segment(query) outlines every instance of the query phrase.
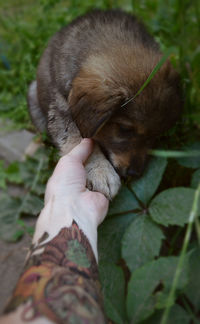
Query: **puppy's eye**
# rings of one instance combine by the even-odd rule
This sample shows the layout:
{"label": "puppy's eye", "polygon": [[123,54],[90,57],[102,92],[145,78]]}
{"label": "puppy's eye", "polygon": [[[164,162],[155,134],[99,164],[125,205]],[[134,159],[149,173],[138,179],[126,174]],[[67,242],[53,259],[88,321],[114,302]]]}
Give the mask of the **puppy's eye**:
{"label": "puppy's eye", "polygon": [[118,129],[119,129],[120,134],[125,135],[134,135],[134,131],[133,128],[128,127],[124,125],[119,125]]}

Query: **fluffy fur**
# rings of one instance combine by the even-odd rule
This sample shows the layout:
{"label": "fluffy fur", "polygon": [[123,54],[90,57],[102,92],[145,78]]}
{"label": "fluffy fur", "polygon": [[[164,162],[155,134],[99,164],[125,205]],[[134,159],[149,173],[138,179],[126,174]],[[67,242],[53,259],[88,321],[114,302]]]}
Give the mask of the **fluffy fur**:
{"label": "fluffy fur", "polygon": [[156,138],[173,125],[179,116],[181,106],[178,75],[169,61],[165,63],[141,94],[125,106],[122,105],[137,92],[149,75],[162,56],[157,43],[147,32],[144,27],[135,17],[117,10],[109,11],[94,11],[77,19],[54,35],[50,41],[40,61],[37,73],[37,80],[32,83],[29,89],[28,99],[30,114],[35,125],[41,131],[47,128],[54,143],[64,155],[75,145],[80,142],[81,137],[93,137],[97,144],[95,151],[86,166],[88,174],[88,185],[90,189],[102,191],[109,199],[114,197],[120,187],[120,180],[118,174],[123,177],[141,175],[146,163],[148,150],[154,145]]}

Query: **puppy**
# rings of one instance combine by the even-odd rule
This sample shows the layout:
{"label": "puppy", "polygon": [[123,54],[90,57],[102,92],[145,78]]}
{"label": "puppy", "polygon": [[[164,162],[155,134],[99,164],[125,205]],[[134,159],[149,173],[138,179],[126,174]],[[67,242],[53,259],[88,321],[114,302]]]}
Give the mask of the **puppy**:
{"label": "puppy", "polygon": [[165,63],[143,91],[134,100],[128,101],[134,96],[150,74],[162,56],[157,43],[147,32],[142,24],[133,16],[118,10],[102,11],[96,10],[76,19],[53,36],[42,56],[37,71],[37,80],[30,85],[28,95],[28,102],[30,114],[34,123],[39,131],[47,130],[56,146],[60,149],[61,154],[66,154],[84,137],[93,138],[96,143],[96,148],[86,166],[88,187],[101,192],[111,199],[116,195],[120,186],[120,176],[124,177],[131,176],[137,177],[141,175],[146,163],[148,150],[153,147],[157,137],[174,125],[180,113],[181,105],[179,86],[179,77],[169,61]]}

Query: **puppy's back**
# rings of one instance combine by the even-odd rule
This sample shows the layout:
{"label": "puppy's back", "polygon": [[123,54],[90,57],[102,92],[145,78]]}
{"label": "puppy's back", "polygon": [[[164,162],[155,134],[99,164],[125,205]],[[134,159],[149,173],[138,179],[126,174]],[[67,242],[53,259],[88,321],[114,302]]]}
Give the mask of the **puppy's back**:
{"label": "puppy's back", "polygon": [[[50,100],[43,99],[47,92],[50,97],[52,92],[52,87],[57,88],[66,98],[71,88],[73,80],[79,73],[83,69],[101,75],[101,79],[115,80],[115,83],[120,80],[121,84],[129,82],[134,83],[138,78],[135,74],[139,74],[139,79],[145,79],[152,70],[160,56],[158,45],[154,40],[147,32],[142,24],[133,16],[118,10],[102,11],[96,10],[78,18],[54,35],[42,57],[40,63],[37,76],[38,88],[43,89],[39,95],[44,106]],[[137,88],[137,83],[134,88]],[[48,89],[46,90],[48,83]]]}

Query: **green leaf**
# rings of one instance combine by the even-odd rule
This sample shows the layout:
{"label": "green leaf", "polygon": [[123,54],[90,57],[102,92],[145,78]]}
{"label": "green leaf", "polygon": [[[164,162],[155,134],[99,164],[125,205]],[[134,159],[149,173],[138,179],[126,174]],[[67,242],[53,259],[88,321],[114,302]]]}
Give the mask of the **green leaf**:
{"label": "green leaf", "polygon": [[[199,168],[200,166],[200,155],[199,156],[180,158],[177,159],[178,163],[183,166],[190,168]],[[198,152],[198,150],[200,154],[200,152],[200,142],[196,142],[189,145],[186,147],[183,148],[189,152],[189,153],[193,151]]]}
{"label": "green leaf", "polygon": [[[29,189],[34,193],[38,195],[40,195],[44,194],[47,180],[51,174],[52,170],[49,169],[45,154],[45,151],[39,151],[35,157],[36,158],[31,158],[29,157],[25,162],[21,162],[19,165],[20,176],[25,187]],[[38,177],[37,181],[35,183],[35,179]],[[34,188],[33,186],[34,183]]]}
{"label": "green leaf", "polygon": [[144,174],[141,178],[136,181],[132,182],[131,187],[138,199],[144,203],[146,206],[156,191],[160,183],[167,164],[167,160],[164,158],[159,158],[153,157],[155,158],[152,158]]}
{"label": "green leaf", "polygon": [[[170,290],[177,265],[178,261],[178,257],[165,257],[151,262],[138,269],[132,273],[131,278],[128,285],[127,304],[127,309],[129,320],[133,323],[141,323],[139,322],[146,319],[152,315],[156,308],[157,302],[157,294],[161,292],[163,288],[164,293]],[[180,290],[186,286],[188,278],[188,273],[187,262],[185,262],[184,266],[181,270],[181,274],[178,282],[177,289]],[[187,261],[187,256],[185,260]]]}
{"label": "green leaf", "polygon": [[150,204],[149,211],[150,215],[154,221],[165,226],[170,225],[178,225],[182,226],[188,222],[189,218],[190,212],[194,198],[195,190],[190,188],[178,187],[176,188],[171,188],[164,191],[159,194],[154,198]]}
{"label": "green leaf", "polygon": [[156,303],[156,299],[152,294],[159,282],[159,274],[155,272],[155,265],[156,261],[152,261],[152,262],[137,270],[133,273],[130,280],[128,284],[127,305],[127,311],[129,320],[134,323],[138,323],[143,320],[149,317],[154,311]]}
{"label": "green leaf", "polygon": [[196,189],[198,185],[200,182],[200,169],[199,169],[195,171],[192,176],[191,183],[191,187],[195,189]]}
{"label": "green leaf", "polygon": [[112,323],[120,324],[124,324],[124,322],[122,318],[119,313],[118,309],[117,308],[113,306],[113,303],[110,298],[109,298],[105,296],[103,298],[104,304],[104,308],[107,318],[111,319],[113,321]]}
{"label": "green leaf", "polygon": [[108,263],[103,263],[99,265],[100,280],[102,285],[102,289],[104,300],[104,306],[106,313],[107,317],[113,321],[117,324],[125,324],[125,281],[122,269],[114,264]]}
{"label": "green leaf", "polygon": [[22,183],[22,179],[20,173],[19,166],[19,162],[14,162],[10,164],[6,169],[6,179],[10,182],[18,184]]}
{"label": "green leaf", "polygon": [[13,234],[12,241],[15,241],[13,242],[20,240],[24,234],[25,230],[22,228],[16,229],[16,232]]}
{"label": "green leaf", "polygon": [[34,179],[36,175],[35,174],[38,165],[38,161],[37,161],[33,159],[28,159],[28,160],[19,164],[20,175],[23,182],[26,188],[30,188],[32,186]]}
{"label": "green leaf", "polygon": [[46,179],[45,183],[41,183],[39,180],[31,191],[36,194],[39,195],[44,195],[46,189],[46,185],[47,181]]}
{"label": "green leaf", "polygon": [[193,250],[190,256],[189,261],[189,282],[185,289],[185,293],[188,298],[193,305],[196,311],[198,312],[200,308],[200,288],[199,290],[200,284],[200,249],[198,246],[197,248]]}
{"label": "green leaf", "polygon": [[[157,309],[161,309],[166,308],[168,300],[169,292],[169,290],[165,289],[164,291],[158,292],[156,294],[156,307]],[[174,302],[173,298],[172,298],[169,303],[170,303],[171,308],[173,306]]]}
{"label": "green leaf", "polygon": [[6,187],[6,177],[5,173],[4,162],[0,160],[0,188],[5,189]]}
{"label": "green leaf", "polygon": [[26,198],[21,209],[22,212],[25,213],[37,216],[41,211],[43,207],[43,200],[36,196],[30,193],[29,193]]}
{"label": "green leaf", "polygon": [[[171,287],[173,280],[174,275],[178,264],[179,257],[171,256],[169,257],[161,257],[160,259],[156,260],[156,268],[155,266],[156,271],[160,272],[160,280],[163,284],[165,288],[165,291],[169,291]],[[188,253],[184,258],[183,267],[182,267],[178,283],[177,285],[177,289],[179,290],[183,289],[186,285],[188,281]]]}
{"label": "green leaf", "polygon": [[0,237],[5,240],[15,240],[22,235],[22,229],[18,221],[22,213],[28,213],[26,214],[36,215],[40,212],[43,207],[43,201],[39,198],[31,194],[27,194],[24,198],[17,198],[11,197],[7,194],[1,194],[0,201],[1,210],[0,217]]}
{"label": "green leaf", "polygon": [[136,217],[126,230],[122,242],[122,256],[125,260],[130,270],[133,271],[145,264],[145,263],[154,259],[157,255],[158,257],[163,237],[164,239],[164,235],[158,225],[151,221],[148,215],[141,214]]}
{"label": "green leaf", "polygon": [[10,164],[7,168],[5,167],[3,161],[0,161],[0,187],[5,189],[6,187],[6,181],[8,181],[12,183],[16,183],[17,184],[22,183],[22,181],[19,170],[19,162],[14,162]]}
{"label": "green leaf", "polygon": [[108,213],[108,215],[113,215],[125,212],[132,211],[136,209],[140,208],[139,202],[137,200],[133,194],[126,186],[122,186],[118,194],[111,203],[110,206]]}
{"label": "green leaf", "polygon": [[19,226],[17,222],[18,218],[18,215],[16,211],[17,211],[21,204],[21,203],[20,199],[16,198],[10,197],[6,194],[1,194],[0,201],[1,210],[0,213],[0,237],[5,240],[7,241],[11,241],[15,240],[15,236],[17,231],[19,230]]}
{"label": "green leaf", "polygon": [[121,240],[125,230],[127,227],[137,215],[138,214],[131,213],[130,214],[126,214],[106,219],[100,226],[98,230],[98,246],[99,258],[100,262],[106,261],[109,262],[117,262],[121,257]]}
{"label": "green leaf", "polygon": [[[171,307],[168,319],[166,324],[173,324],[171,323],[178,324],[189,324],[191,319],[189,315],[182,307],[177,304],[175,304],[175,305]],[[145,321],[144,320],[143,324],[160,324],[161,322],[163,311],[157,311],[155,314]]]}

